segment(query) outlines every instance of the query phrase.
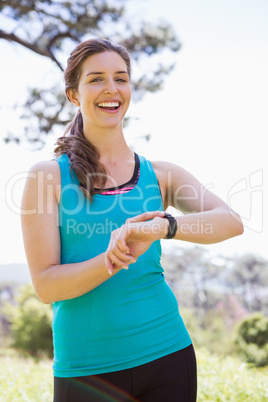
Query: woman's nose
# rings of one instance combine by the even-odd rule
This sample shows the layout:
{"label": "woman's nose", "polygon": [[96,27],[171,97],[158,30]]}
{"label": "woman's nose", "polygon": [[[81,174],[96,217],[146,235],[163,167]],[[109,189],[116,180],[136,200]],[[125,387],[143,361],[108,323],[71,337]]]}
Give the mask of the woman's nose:
{"label": "woman's nose", "polygon": [[116,84],[113,80],[112,80],[107,83],[107,86],[104,91],[107,94],[114,94],[118,92],[118,90]]}

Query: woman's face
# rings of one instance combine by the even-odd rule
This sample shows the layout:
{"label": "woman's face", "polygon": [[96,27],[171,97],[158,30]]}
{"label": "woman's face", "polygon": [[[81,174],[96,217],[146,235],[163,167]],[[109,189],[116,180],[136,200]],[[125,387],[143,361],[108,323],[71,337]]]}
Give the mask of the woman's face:
{"label": "woman's face", "polygon": [[79,83],[78,90],[72,94],[76,101],[74,103],[79,106],[83,117],[84,129],[97,127],[102,128],[113,128],[121,125],[130,103],[131,97],[131,89],[126,64],[122,57],[118,54],[112,51],[107,51],[87,57],[82,66],[82,71]]}

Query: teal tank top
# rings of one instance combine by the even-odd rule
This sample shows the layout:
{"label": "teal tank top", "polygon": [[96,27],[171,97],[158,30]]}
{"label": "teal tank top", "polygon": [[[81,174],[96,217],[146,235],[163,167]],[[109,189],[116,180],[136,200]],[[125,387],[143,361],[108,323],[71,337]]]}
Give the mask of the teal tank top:
{"label": "teal tank top", "polygon": [[[180,315],[176,298],[165,280],[164,271],[161,265],[161,248],[160,241],[156,241],[135,263],[130,265],[128,270],[123,269],[93,290],[77,298],[55,302],[53,304],[53,329],[54,361],[53,368],[55,377],[74,377],[91,375],[127,369],[144,364],[191,345],[191,340]],[[65,154],[55,160],[59,163],[61,174],[61,199],[59,205],[59,226],[61,242],[61,270],[65,264],[81,262],[92,258],[106,251],[109,241],[111,231],[121,226],[128,218],[147,211],[164,210],[158,182],[151,163],[140,155],[140,173],[138,182],[133,189],[123,194],[111,195],[95,194],[92,203],[85,197],[79,187],[79,182],[74,171],[70,167],[69,157]]]}

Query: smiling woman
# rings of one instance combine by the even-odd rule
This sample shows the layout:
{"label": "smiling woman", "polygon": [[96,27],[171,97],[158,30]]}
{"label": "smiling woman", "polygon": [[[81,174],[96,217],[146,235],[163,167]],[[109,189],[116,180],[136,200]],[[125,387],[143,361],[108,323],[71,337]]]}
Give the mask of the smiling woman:
{"label": "smiling woman", "polygon": [[[195,402],[197,387],[195,354],[190,337],[181,317],[175,296],[165,281],[164,270],[161,265],[161,239],[176,239],[199,243],[215,243],[243,233],[243,226],[239,216],[220,199],[201,185],[196,178],[179,166],[166,162],[151,162],[131,150],[124,137],[122,124],[131,99],[130,76],[130,59],[125,49],[106,40],[93,39],[80,44],[71,53],[65,73],[66,92],[68,99],[78,107],[77,115],[67,128],[64,136],[58,139],[55,151],[56,159],[49,162],[40,162],[32,168],[26,183],[22,203],[22,224],[25,248],[33,283],[37,294],[44,303],[53,303],[54,383],[54,402],[104,400],[158,402]],[[179,209],[185,215],[174,217],[163,211],[169,206]]]}
{"label": "smiling woman", "polygon": [[[78,113],[73,121],[67,128],[64,137],[58,138],[58,146],[55,150],[56,155],[60,155],[68,150],[68,155],[75,170],[80,183],[80,187],[86,196],[90,197],[94,194],[96,185],[93,181],[97,179],[97,188],[102,189],[105,183],[107,171],[100,160],[98,143],[106,133],[111,139],[111,133],[109,129],[113,127],[115,132],[122,134],[122,121],[129,106],[131,95],[130,83],[131,75],[131,68],[130,57],[123,47],[113,45],[108,41],[91,40],[77,46],[68,59],[68,64],[64,74],[66,94],[69,100],[79,107]],[[83,155],[83,169],[78,161],[81,154],[81,142],[87,155]],[[91,135],[98,132],[98,138]],[[107,120],[108,117],[113,117],[113,120]],[[65,135],[70,133],[70,137]]]}
{"label": "smiling woman", "polygon": [[[120,55],[114,52],[107,51],[102,53],[89,57],[84,61],[80,80],[77,89],[72,89],[68,90],[68,94],[69,98],[75,105],[80,106],[81,111],[85,117],[84,122],[84,127],[85,135],[89,140],[94,141],[90,134],[97,128],[100,135],[104,134],[104,130],[116,127],[121,126],[123,118],[129,106],[131,95],[130,84],[129,82],[130,78],[127,71],[125,62]],[[101,115],[96,114],[96,107],[102,111],[108,113],[108,115]],[[115,119],[104,120],[109,115],[114,115]],[[100,70],[103,65],[106,66],[105,71]],[[121,67],[119,71],[117,67]]]}

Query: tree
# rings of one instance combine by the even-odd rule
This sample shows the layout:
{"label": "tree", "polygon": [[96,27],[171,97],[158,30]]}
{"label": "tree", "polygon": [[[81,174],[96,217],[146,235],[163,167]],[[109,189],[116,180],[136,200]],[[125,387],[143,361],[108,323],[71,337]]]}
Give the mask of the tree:
{"label": "tree", "polygon": [[240,292],[245,308],[251,312],[260,311],[267,312],[267,300],[268,272],[267,268],[268,262],[264,258],[251,254],[246,254],[237,259],[229,276],[227,279],[227,284],[232,287],[238,295]]}
{"label": "tree", "polygon": [[247,362],[252,363],[259,367],[268,365],[268,318],[260,313],[255,313],[244,319],[237,325],[235,337],[235,344],[238,350],[245,358]]}
{"label": "tree", "polygon": [[32,285],[25,285],[21,290],[17,298],[17,305],[7,304],[4,310],[5,313],[10,322],[11,335],[13,339],[13,346],[18,349],[25,351],[36,357],[44,355],[51,357],[53,348],[52,341],[52,307],[44,304],[37,298]]}
{"label": "tree", "polygon": [[214,309],[217,304],[221,299],[222,295],[213,290],[215,283],[220,284],[223,267],[216,264],[207,254],[207,250],[202,247],[196,246],[183,249],[175,248],[167,254],[163,254],[163,266],[166,266],[166,277],[177,297],[180,305],[184,307],[193,308],[198,319],[201,327],[206,325],[206,318],[209,311]]}
{"label": "tree", "polygon": [[[129,19],[126,6],[127,0],[82,0],[78,1],[64,0],[2,0],[0,4],[0,13],[2,18],[6,23],[7,29],[0,29],[0,39],[22,46],[54,63],[56,71],[62,72],[67,54],[77,43],[92,37],[106,37],[115,42],[127,46],[135,65],[140,66],[140,73],[135,76],[132,82],[136,100],[140,100],[147,91],[152,92],[159,90],[165,77],[174,67],[174,63],[163,64],[163,54],[167,50],[170,54],[179,50],[180,44],[171,26],[165,22],[153,23],[141,21],[135,23]],[[24,136],[32,143],[44,143],[46,137],[55,127],[67,123],[71,119],[73,112],[66,99],[62,87],[59,91],[58,79],[50,88],[32,88],[28,90],[28,99],[22,107],[22,118],[26,121],[31,121],[31,125],[26,123]],[[4,141],[8,142],[13,140],[19,143],[21,138],[10,133]]]}

